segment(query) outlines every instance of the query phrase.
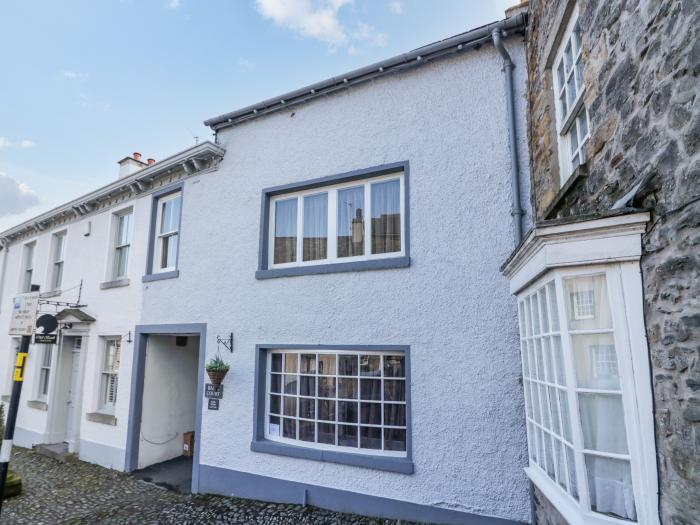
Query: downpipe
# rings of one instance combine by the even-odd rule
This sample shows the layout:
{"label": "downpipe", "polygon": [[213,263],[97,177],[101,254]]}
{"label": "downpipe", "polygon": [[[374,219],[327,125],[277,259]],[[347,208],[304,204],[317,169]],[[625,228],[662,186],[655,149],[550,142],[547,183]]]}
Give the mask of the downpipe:
{"label": "downpipe", "polygon": [[503,70],[505,74],[507,114],[511,164],[512,203],[511,212],[515,225],[515,242],[516,246],[520,243],[524,235],[523,228],[523,220],[524,212],[521,205],[520,190],[520,176],[516,130],[514,103],[513,74],[514,65],[509,54],[503,44],[503,38],[504,34],[502,28],[494,28],[492,32],[492,38],[494,45],[504,60]]}

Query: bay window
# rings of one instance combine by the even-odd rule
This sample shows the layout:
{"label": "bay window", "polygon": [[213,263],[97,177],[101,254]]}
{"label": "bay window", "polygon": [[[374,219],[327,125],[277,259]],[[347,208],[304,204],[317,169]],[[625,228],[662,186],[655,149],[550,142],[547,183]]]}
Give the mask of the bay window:
{"label": "bay window", "polygon": [[528,476],[569,523],[597,525],[628,522],[658,525],[656,465],[649,362],[642,307],[642,290],[639,263],[641,240],[649,214],[635,213],[614,217],[549,225],[542,223],[532,231],[504,267],[504,273],[510,278],[512,291],[517,295],[529,459]]}
{"label": "bay window", "polygon": [[[314,181],[295,185],[282,191],[275,188],[264,192],[268,200],[264,205],[267,218],[262,234],[265,254],[261,256],[259,278],[269,277],[265,270],[303,269],[285,275],[298,275],[304,273],[324,273],[346,269],[369,269],[373,267],[392,267],[387,263],[373,264],[380,260],[407,258],[407,210],[405,165],[401,163],[391,168],[353,175],[331,177],[325,184]],[[334,270],[330,265],[337,265]]]}
{"label": "bay window", "polygon": [[562,185],[576,169],[579,165],[586,162],[586,147],[589,136],[588,112],[583,103],[583,97],[585,89],[583,76],[584,68],[581,40],[581,32],[578,15],[578,7],[575,7],[566,28],[556,56],[554,60],[552,73],[555,98],[556,116],[560,169]]}

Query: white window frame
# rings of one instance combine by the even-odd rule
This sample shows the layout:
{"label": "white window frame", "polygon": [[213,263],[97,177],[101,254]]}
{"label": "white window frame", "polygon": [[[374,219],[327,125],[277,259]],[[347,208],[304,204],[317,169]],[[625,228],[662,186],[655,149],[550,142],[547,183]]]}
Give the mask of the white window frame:
{"label": "white window frame", "polygon": [[[37,379],[38,377],[37,392],[37,400],[47,402],[51,389],[52,373],[54,354],[53,349],[54,345],[47,344],[43,344],[41,350],[41,355],[38,368]],[[44,392],[44,384],[46,389]]]}
{"label": "white window frame", "polygon": [[[510,289],[519,301],[552,280],[559,283],[556,289],[557,302],[562,313],[560,317],[560,332],[562,339],[562,354],[569,364],[573,363],[566,314],[569,299],[564,293],[563,279],[605,273],[613,333],[612,337],[617,354],[629,456],[631,460],[631,472],[638,524],[643,525],[659,525],[657,463],[651,380],[652,376],[645,325],[642,277],[639,264],[642,252],[642,237],[651,218],[648,212],[636,212],[617,216],[547,225],[543,224],[533,229],[503,267],[503,273],[509,279]],[[588,490],[583,478],[582,433],[576,396],[573,365],[566,367],[567,399],[571,399],[570,423],[577,456],[575,461],[580,504],[563,490],[539,467],[531,463],[525,470],[530,479],[571,525],[619,525],[633,522],[590,511],[588,496],[582,492]],[[531,440],[528,444],[530,455],[533,449]],[[521,323],[521,336],[527,333]]]}
{"label": "white window frame", "polygon": [[[62,286],[64,268],[67,231],[63,230],[52,235],[51,244],[51,256],[49,281],[50,289],[49,291],[60,291]],[[57,250],[60,245],[60,253],[57,253]],[[60,271],[60,279],[57,280]]]}
{"label": "white window frame", "polygon": [[[346,350],[328,350],[321,348],[305,349],[271,349],[266,352],[264,432],[264,437],[268,440],[300,447],[362,455],[404,458],[408,458],[409,436],[409,415],[410,405],[408,401],[410,384],[408,377],[408,361],[403,351]],[[352,447],[303,441],[299,439],[286,438],[281,435],[274,435],[269,432],[270,426],[269,422],[270,416],[277,416],[270,413],[270,395],[278,395],[271,391],[271,366],[273,354],[311,354],[358,355],[373,355],[382,356],[380,363],[381,374],[381,400],[373,401],[381,406],[382,422],[384,417],[384,391],[383,356],[392,356],[400,355],[404,357],[404,377],[387,378],[393,380],[404,380],[405,401],[390,401],[389,404],[403,404],[405,408],[405,426],[374,425],[361,423],[360,390],[358,385],[358,396],[356,400],[358,404],[357,423],[348,423],[358,429],[357,447]],[[360,448],[360,426],[380,428],[382,436],[382,447],[384,447],[384,428],[396,428],[406,430],[406,451],[394,451]],[[305,419],[300,417],[300,398],[305,397],[316,400],[324,399],[339,401],[338,393],[337,378],[341,377],[356,378],[373,378],[373,376],[362,376],[358,369],[358,376],[342,376],[337,373],[337,356],[336,359],[336,374],[326,376],[336,378],[336,396],[331,398],[319,398],[318,393],[318,374],[312,375],[317,378],[315,382],[316,394],[312,397],[299,395],[299,391],[295,394],[289,394],[296,398],[296,415],[292,418],[298,422]],[[338,436],[338,426],[344,424],[337,419],[339,411],[336,404],[335,421],[328,421],[336,426],[336,441]],[[284,368],[283,364],[281,395],[281,412],[283,412]],[[284,416],[280,414],[280,428],[282,428],[282,420]],[[298,370],[295,375],[304,375]],[[316,417],[313,422],[319,422]]]}
{"label": "white window frame", "polygon": [[34,267],[34,263],[36,248],[36,240],[28,243],[24,244],[23,248],[21,273],[20,280],[20,293],[26,293],[31,291]]}
{"label": "white window frame", "polygon": [[[579,8],[577,3],[572,12],[563,35],[551,69],[552,81],[556,119],[556,128],[558,140],[558,152],[561,186],[567,181],[578,165],[586,163],[586,147],[590,134],[590,124],[587,110],[583,102],[585,91],[585,85],[583,81],[583,72],[577,80],[576,62],[580,59],[583,67],[585,66],[581,42],[575,55],[573,51],[575,47],[575,30],[579,25]],[[572,49],[572,65],[569,74],[563,65],[567,47]],[[580,84],[571,100],[567,83],[570,78],[574,78],[574,85]],[[560,64],[564,69],[564,84],[560,82],[558,71]],[[562,106],[560,100],[562,93],[567,101],[567,111]],[[576,134],[577,141],[576,146],[572,152],[572,134]],[[576,166],[572,164],[577,157]]]}
{"label": "white window frame", "polygon": [[[115,280],[124,279],[128,277],[130,259],[131,259],[131,250],[133,238],[133,206],[113,213],[113,230],[111,246],[111,251],[109,275],[110,280]],[[123,275],[118,273],[118,255],[122,249],[127,249],[127,260],[125,270]],[[125,217],[129,217],[127,229],[127,243],[120,243],[119,233],[120,223]]]}
{"label": "white window frame", "polygon": [[[103,413],[114,414],[115,409],[118,396],[118,385],[119,371],[121,360],[121,336],[104,336],[102,339],[99,365],[98,398],[98,411]],[[117,348],[117,355],[116,364],[111,368],[106,368],[106,362],[111,342],[116,342]],[[112,375],[115,377],[116,385],[114,398],[111,402],[107,393]]]}
{"label": "white window frame", "polygon": [[[154,226],[153,261],[152,274],[168,272],[176,270],[178,266],[180,237],[182,210],[182,191],[179,190],[174,192],[160,197],[156,199],[157,210],[156,217],[156,221]],[[165,203],[180,198],[180,204],[178,220],[176,229],[165,232],[160,231],[163,208]],[[161,269],[163,238],[177,236],[178,247],[177,247],[173,264]]]}
{"label": "white window frame", "polygon": [[[268,249],[268,269],[275,269],[343,263],[400,257],[404,256],[406,252],[406,236],[405,179],[403,171],[398,171],[390,174],[366,178],[299,191],[280,194],[270,198],[269,207],[269,222],[267,243]],[[401,221],[401,251],[371,254],[372,231],[371,190],[372,184],[394,180],[399,180],[399,194]],[[337,257],[337,213],[338,191],[360,186],[364,187],[364,254],[359,256]],[[327,258],[303,262],[303,197],[325,193],[328,194],[327,207],[328,212],[327,233]],[[296,261],[276,264],[274,260],[275,236],[275,222],[276,202],[297,199],[297,218]]]}

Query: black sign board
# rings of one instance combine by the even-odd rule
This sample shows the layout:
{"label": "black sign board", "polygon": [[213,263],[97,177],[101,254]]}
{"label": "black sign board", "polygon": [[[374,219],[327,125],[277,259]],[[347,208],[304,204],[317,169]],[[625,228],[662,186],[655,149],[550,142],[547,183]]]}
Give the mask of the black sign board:
{"label": "black sign board", "polygon": [[208,382],[205,386],[205,397],[212,399],[223,399],[223,385],[214,385]]}
{"label": "black sign board", "polygon": [[39,316],[36,322],[36,330],[34,336],[34,342],[37,344],[56,344],[57,340],[57,334],[58,322],[55,316],[48,314],[44,314]]}
{"label": "black sign board", "polygon": [[208,399],[208,409],[211,410],[219,410],[219,399]]}

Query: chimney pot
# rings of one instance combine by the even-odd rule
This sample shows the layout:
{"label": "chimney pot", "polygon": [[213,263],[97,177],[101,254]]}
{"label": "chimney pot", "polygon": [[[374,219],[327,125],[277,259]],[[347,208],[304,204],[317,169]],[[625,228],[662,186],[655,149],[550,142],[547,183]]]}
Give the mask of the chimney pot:
{"label": "chimney pot", "polygon": [[133,154],[133,158],[138,161],[140,161],[142,154],[138,152],[134,152]]}
{"label": "chimney pot", "polygon": [[152,158],[148,158],[147,160],[147,164],[150,166],[154,164],[155,164],[156,160]]}

